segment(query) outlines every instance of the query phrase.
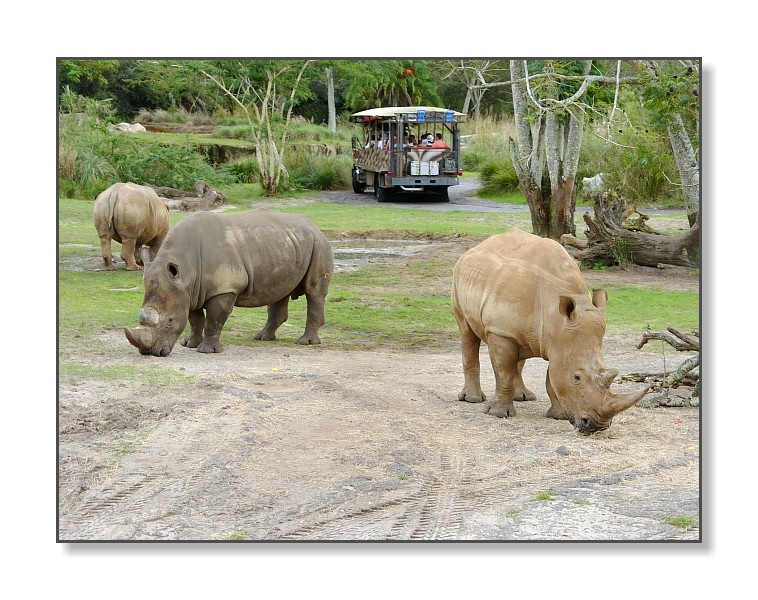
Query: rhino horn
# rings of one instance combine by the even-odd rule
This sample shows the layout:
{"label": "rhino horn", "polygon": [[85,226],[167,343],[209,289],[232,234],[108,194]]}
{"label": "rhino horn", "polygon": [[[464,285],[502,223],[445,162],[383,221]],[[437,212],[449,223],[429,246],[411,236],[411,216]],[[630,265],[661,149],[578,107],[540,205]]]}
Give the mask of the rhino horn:
{"label": "rhino horn", "polygon": [[148,327],[138,326],[139,327],[127,328],[124,329],[126,337],[131,344],[141,350],[149,348],[152,346],[154,330]]}
{"label": "rhino horn", "polygon": [[609,419],[629,408],[641,400],[647,393],[652,386],[647,386],[640,390],[633,392],[618,394],[608,390],[604,404],[604,416]]}
{"label": "rhino horn", "polygon": [[150,248],[146,246],[142,246],[140,250],[140,256],[143,263],[144,270],[148,268],[151,263],[150,252]]}
{"label": "rhino horn", "polygon": [[609,388],[614,379],[618,376],[618,370],[614,369],[606,369],[600,373],[600,378],[602,387]]}
{"label": "rhino horn", "polygon": [[159,324],[160,318],[160,313],[155,309],[151,307],[143,308],[139,311],[139,321],[140,325],[147,326],[154,326]]}

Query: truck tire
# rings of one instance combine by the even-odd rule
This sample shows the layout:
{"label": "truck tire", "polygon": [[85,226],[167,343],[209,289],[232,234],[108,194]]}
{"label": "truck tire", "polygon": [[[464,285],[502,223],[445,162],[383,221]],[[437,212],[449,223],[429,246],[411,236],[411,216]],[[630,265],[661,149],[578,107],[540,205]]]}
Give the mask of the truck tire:
{"label": "truck tire", "polygon": [[439,190],[440,200],[443,202],[448,202],[450,201],[448,187],[443,187]]}

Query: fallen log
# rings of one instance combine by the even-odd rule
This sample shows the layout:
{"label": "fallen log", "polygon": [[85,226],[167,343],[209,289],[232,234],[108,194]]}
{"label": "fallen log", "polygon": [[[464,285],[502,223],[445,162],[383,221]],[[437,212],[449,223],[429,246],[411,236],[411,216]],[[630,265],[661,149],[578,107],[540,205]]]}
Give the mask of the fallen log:
{"label": "fallen log", "polygon": [[[594,200],[594,218],[588,213],[583,214],[583,218],[588,228],[586,232],[586,241],[581,240],[575,236],[567,234],[561,237],[561,243],[574,258],[588,265],[593,265],[599,263],[609,265],[617,264],[623,266],[630,263],[645,266],[657,267],[663,264],[691,267],[699,267],[700,259],[700,227],[699,218],[686,233],[676,236],[664,235],[656,232],[646,224],[648,217],[637,211],[635,205],[627,209],[625,199],[615,192],[610,191],[590,195]],[[637,218],[629,219],[634,214],[639,214]]]}
{"label": "fallen log", "polygon": [[157,194],[169,210],[176,210],[186,212],[205,211],[212,210],[228,202],[228,197],[202,180],[198,180],[195,185],[196,196],[191,196],[190,192],[169,187],[146,184],[155,190]]}

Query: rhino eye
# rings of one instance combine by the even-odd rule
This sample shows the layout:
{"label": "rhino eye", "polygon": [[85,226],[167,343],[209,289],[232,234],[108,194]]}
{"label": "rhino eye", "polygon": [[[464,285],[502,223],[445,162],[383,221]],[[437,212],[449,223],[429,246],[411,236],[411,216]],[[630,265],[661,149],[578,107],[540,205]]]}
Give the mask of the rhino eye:
{"label": "rhino eye", "polygon": [[172,277],[176,277],[178,274],[178,269],[176,265],[172,263],[169,263],[167,267],[169,273]]}
{"label": "rhino eye", "polygon": [[579,381],[581,381],[581,376],[577,373],[575,373],[574,376],[574,380],[578,382]]}

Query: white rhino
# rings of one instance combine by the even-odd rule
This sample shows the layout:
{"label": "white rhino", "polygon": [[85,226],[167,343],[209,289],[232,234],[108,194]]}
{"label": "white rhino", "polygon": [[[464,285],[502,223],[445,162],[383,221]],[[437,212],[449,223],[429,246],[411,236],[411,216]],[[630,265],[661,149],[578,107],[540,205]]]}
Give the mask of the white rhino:
{"label": "white rhino", "polygon": [[320,344],[318,330],[324,323],[324,306],[333,269],[333,256],[330,244],[322,232],[307,218],[259,208],[239,213],[221,214],[210,212],[194,213],[172,228],[154,261],[146,261],[144,279],[145,293],[138,326],[124,329],[127,339],[143,354],[167,357],[189,321],[191,328],[189,336],[180,343],[203,353],[223,352],[220,333],[234,307],[268,307],[268,319],[264,327],[252,337],[258,340],[273,340],[277,329],[288,319],[288,301],[304,295],[307,301],[306,331],[296,342],[303,345]]}
{"label": "white rhino", "polygon": [[142,263],[141,254],[141,246],[148,246],[150,259],[155,257],[169,229],[169,221],[168,210],[152,188],[129,182],[114,184],[98,195],[95,201],[93,213],[94,224],[100,238],[103,261],[105,270],[113,270],[111,243],[112,238],[122,244],[121,257],[126,264],[126,270],[139,270]]}
{"label": "white rhino", "polygon": [[513,228],[505,233],[493,236],[463,254],[455,265],[452,288],[452,302],[462,341],[464,384],[458,400],[481,402],[487,400],[480,384],[479,348],[482,341],[486,343],[496,378],[495,398],[486,405],[486,413],[500,417],[515,416],[514,400],[533,400],[537,397],[526,388],[521,376],[525,359],[536,357],[549,361],[546,386],[551,405],[545,416],[557,419],[568,419],[579,431],[588,432],[606,429],[614,416],[639,401],[649,389],[625,394],[614,393],[609,387],[619,371],[606,368],[602,355],[607,295],[604,290],[595,290],[591,298],[577,265],[560,244]]}

